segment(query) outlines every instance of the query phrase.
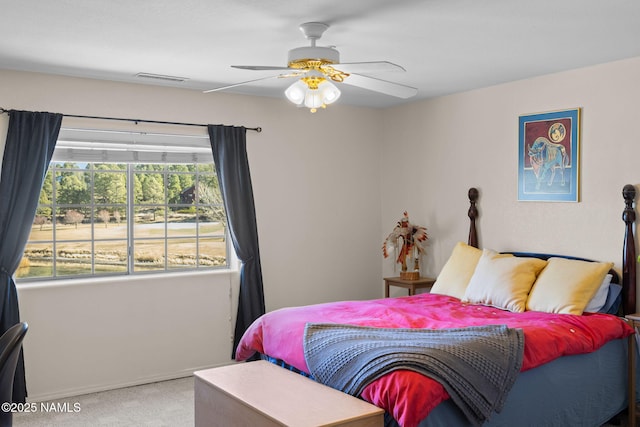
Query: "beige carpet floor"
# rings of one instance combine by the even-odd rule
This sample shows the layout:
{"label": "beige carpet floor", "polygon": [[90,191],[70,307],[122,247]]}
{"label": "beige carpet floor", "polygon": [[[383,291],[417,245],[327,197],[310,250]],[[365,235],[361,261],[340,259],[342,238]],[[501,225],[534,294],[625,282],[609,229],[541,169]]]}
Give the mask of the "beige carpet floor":
{"label": "beige carpet floor", "polygon": [[72,397],[43,403],[37,402],[37,413],[13,413],[13,427],[162,427],[192,427],[194,423],[194,404],[193,377],[180,379]]}
{"label": "beige carpet floor", "polygon": [[[64,412],[43,412],[38,402],[38,411],[34,413],[15,413],[13,427],[192,427],[194,423],[194,396],[193,377],[179,379],[84,395],[47,402],[43,402],[46,409],[57,408]],[[627,427],[626,417],[624,413],[618,421],[602,427]]]}

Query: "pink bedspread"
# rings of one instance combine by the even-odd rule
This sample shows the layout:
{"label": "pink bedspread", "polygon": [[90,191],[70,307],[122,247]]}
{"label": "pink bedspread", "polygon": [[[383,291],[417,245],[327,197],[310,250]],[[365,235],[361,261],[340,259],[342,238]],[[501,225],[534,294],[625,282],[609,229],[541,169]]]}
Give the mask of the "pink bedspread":
{"label": "pink bedspread", "polygon": [[[281,309],[266,314],[254,322],[242,337],[236,352],[236,360],[245,360],[257,352],[279,359],[305,372],[309,372],[304,358],[303,341],[305,323],[332,323],[362,325],[377,327],[427,328],[438,329],[491,324],[504,324],[510,327],[524,329],[525,345],[522,372],[563,356],[592,352],[611,340],[630,336],[634,331],[621,318],[604,314],[587,314],[580,316],[536,312],[514,313],[485,306],[461,303],[457,298],[433,294],[420,294],[412,297],[390,298],[366,301],[347,301]],[[387,374],[368,385],[361,394],[362,398],[390,413],[402,427],[415,427],[436,406],[449,397],[443,386],[436,381],[412,371],[402,370]]]}

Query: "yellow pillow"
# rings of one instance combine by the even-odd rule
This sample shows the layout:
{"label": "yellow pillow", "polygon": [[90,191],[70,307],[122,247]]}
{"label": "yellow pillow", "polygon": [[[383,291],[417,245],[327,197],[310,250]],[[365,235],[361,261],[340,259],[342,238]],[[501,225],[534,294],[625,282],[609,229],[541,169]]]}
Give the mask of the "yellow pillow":
{"label": "yellow pillow", "polygon": [[473,274],[477,264],[482,254],[482,250],[468,245],[462,242],[458,242],[454,248],[448,260],[443,267],[434,284],[431,289],[431,293],[447,295],[461,299],[464,295],[468,283]]}
{"label": "yellow pillow", "polygon": [[462,301],[470,303],[487,305],[515,312],[525,312],[526,303],[529,292],[538,275],[546,265],[546,261],[537,258],[525,257],[506,256],[489,249],[485,249],[471,278]]}
{"label": "yellow pillow", "polygon": [[546,268],[540,274],[532,288],[527,303],[527,310],[581,315],[589,302],[595,294],[608,271],[613,267],[613,263],[592,262],[559,258],[549,258]]}

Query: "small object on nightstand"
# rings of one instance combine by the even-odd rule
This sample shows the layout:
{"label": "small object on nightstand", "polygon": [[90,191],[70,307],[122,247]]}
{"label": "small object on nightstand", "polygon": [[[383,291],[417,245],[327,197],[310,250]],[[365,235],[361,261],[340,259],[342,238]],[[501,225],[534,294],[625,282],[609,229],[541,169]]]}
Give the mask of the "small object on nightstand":
{"label": "small object on nightstand", "polygon": [[[401,264],[400,278],[404,280],[420,280],[419,261],[420,254],[425,252],[424,246],[428,238],[426,227],[410,224],[408,214],[405,210],[402,220],[398,221],[392,232],[387,237],[383,243],[382,247],[384,259],[386,258],[393,252],[396,263]],[[413,261],[412,271],[409,265]]]}
{"label": "small object on nightstand", "polygon": [[389,297],[389,286],[396,286],[408,289],[409,293],[409,296],[415,295],[416,289],[430,289],[434,283],[435,279],[426,277],[422,277],[415,280],[407,280],[400,277],[390,277],[384,278],[385,284],[385,298]]}
{"label": "small object on nightstand", "polygon": [[625,317],[629,323],[635,330],[636,334],[630,335],[628,341],[628,389],[629,403],[628,416],[629,418],[628,425],[634,427],[636,426],[637,408],[635,400],[636,390],[636,384],[635,380],[636,376],[636,346],[637,333],[640,327],[640,313],[633,313],[635,314],[626,315]]}

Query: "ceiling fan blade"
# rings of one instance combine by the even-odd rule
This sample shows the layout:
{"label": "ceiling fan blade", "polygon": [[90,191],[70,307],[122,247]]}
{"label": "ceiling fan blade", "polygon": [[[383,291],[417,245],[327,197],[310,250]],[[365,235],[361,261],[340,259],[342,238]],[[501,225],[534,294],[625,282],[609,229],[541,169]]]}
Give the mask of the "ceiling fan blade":
{"label": "ceiling fan blade", "polygon": [[266,70],[289,70],[292,69],[288,67],[276,66],[255,66],[235,65],[231,65],[232,68],[242,69],[249,70],[265,71]]}
{"label": "ceiling fan blade", "polygon": [[332,64],[333,67],[340,70],[349,73],[372,73],[398,71],[407,71],[402,66],[386,61],[376,61],[372,62],[360,62],[346,63]]}
{"label": "ceiling fan blade", "polygon": [[[228,89],[239,86],[256,82],[266,80],[277,78],[285,78],[298,77],[308,72],[308,70],[296,70],[290,73],[285,73],[246,81],[233,84],[203,91],[203,93],[209,93]],[[289,70],[289,67],[284,69]]]}
{"label": "ceiling fan blade", "polygon": [[280,75],[275,75],[277,76],[272,76],[260,78],[242,82],[224,86],[216,88],[203,91],[203,93],[208,93],[225,90],[228,89],[239,86],[256,82],[280,77]]}
{"label": "ceiling fan blade", "polygon": [[400,84],[352,73],[352,74],[343,81],[344,84],[355,86],[400,98],[409,98],[415,96],[418,91],[416,88]]}

